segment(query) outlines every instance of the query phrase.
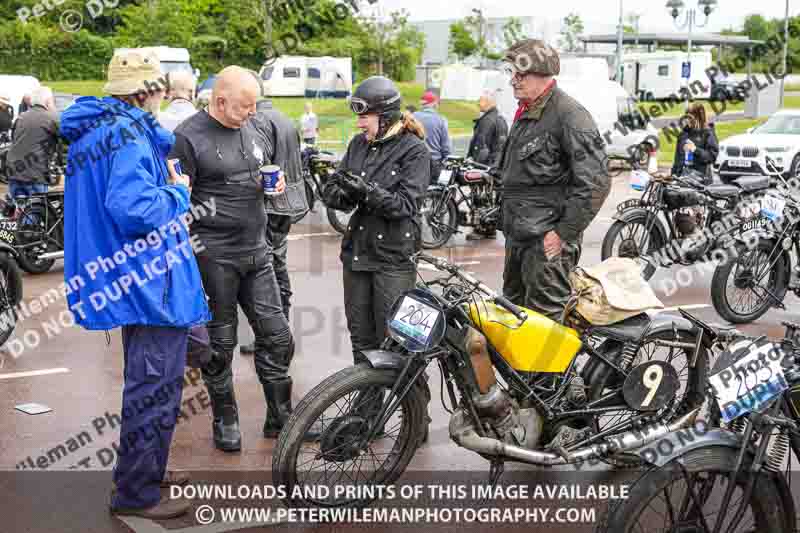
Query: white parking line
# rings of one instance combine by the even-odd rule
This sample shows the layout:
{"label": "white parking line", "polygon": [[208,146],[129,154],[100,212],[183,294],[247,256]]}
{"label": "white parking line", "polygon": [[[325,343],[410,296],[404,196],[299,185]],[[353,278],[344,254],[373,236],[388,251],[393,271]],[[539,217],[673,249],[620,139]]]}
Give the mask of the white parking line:
{"label": "white parking line", "polygon": [[297,240],[314,237],[334,236],[341,235],[337,232],[318,232],[320,233],[297,234],[290,234],[286,239],[290,241]]}
{"label": "white parking line", "polygon": [[39,370],[33,371],[10,373],[4,374],[0,374],[0,380],[5,379],[10,379],[28,377],[33,377],[37,376],[54,374],[65,373],[69,372],[71,370],[61,367],[63,368],[56,368]]}
{"label": "white parking line", "polygon": [[699,309],[713,307],[709,304],[686,304],[670,307],[666,307],[662,309],[655,309],[646,311],[649,314],[656,314],[666,312],[676,311],[679,309],[689,310],[692,309]]}

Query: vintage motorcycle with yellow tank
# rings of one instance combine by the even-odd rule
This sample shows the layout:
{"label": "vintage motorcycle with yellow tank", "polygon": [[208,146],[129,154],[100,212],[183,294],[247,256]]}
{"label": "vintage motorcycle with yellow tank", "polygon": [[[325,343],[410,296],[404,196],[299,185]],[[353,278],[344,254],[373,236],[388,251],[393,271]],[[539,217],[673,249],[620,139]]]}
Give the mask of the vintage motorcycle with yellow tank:
{"label": "vintage motorcycle with yellow tank", "polygon": [[[368,362],[344,369],[328,377],[305,396],[282,431],[273,454],[273,482],[286,487],[286,506],[365,506],[376,497],[363,492],[323,496],[293,487],[354,483],[385,487],[399,479],[428,433],[427,405],[431,397],[426,369],[436,363],[441,375],[441,400],[450,417],[448,434],[457,445],[480,454],[490,462],[490,480],[496,484],[506,460],[550,467],[596,459],[615,464],[637,462],[634,450],[692,423],[703,403],[709,351],[715,340],[685,313],[681,316],[644,312],[662,306],[640,274],[638,265],[630,259],[612,258],[596,267],[576,270],[571,277],[574,293],[560,324],[530,309],[518,307],[457,266],[441,258],[420,253],[415,255],[421,282],[397,299],[387,321],[388,335],[380,349],[363,352]],[[433,280],[422,279],[425,271],[441,274]],[[306,440],[314,428],[319,436],[313,443]]]}

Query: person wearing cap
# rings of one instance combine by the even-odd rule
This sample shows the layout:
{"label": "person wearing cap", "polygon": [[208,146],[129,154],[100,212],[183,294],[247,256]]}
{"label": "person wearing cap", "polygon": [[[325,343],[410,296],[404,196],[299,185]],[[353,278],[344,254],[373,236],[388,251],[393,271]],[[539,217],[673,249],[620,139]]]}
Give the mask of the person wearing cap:
{"label": "person wearing cap", "polygon": [[587,110],[557,86],[554,76],[560,73],[560,60],[557,52],[543,41],[526,39],[511,46],[505,55],[506,68],[519,106],[498,166],[503,185],[502,222],[507,244],[502,292],[513,302],[559,321],[572,290],[567,275],[577,264],[580,256],[583,232],[596,215],[610,190],[605,147],[594,120]]}
{"label": "person wearing cap", "polygon": [[449,135],[448,120],[437,113],[438,97],[431,91],[427,91],[422,96],[420,102],[422,109],[412,115],[423,125],[425,133],[425,141],[431,155],[431,167],[430,172],[431,180],[435,180],[441,172],[445,160],[452,152],[452,147]]}
{"label": "person wearing cap", "polygon": [[163,127],[169,131],[173,132],[178,125],[193,115],[197,112],[194,102],[195,84],[193,76],[190,72],[182,71],[168,73],[168,78],[169,88],[166,95],[169,102],[168,106],[159,114],[159,120]]}
{"label": "person wearing cap", "polygon": [[[288,238],[292,224],[299,222],[310,211],[304,182],[300,144],[300,134],[294,122],[282,112],[274,107],[270,98],[257,102],[257,112],[252,121],[257,130],[266,138],[267,144],[271,149],[270,159],[281,168],[286,180],[286,189],[281,195],[265,197],[265,205],[268,215],[267,233],[266,237],[272,248],[274,270],[279,288],[284,315],[289,319],[292,292],[287,262],[288,248]],[[240,346],[241,354],[252,354],[255,350],[255,343]]]}
{"label": "person wearing cap", "polygon": [[182,386],[191,329],[210,320],[210,315],[190,237],[179,218],[190,209],[189,176],[177,174],[167,158],[175,136],[160,126],[156,118],[164,95],[159,60],[155,52],[147,49],[132,49],[115,53],[108,68],[108,80],[104,87],[106,98],[81,97],[61,115],[60,134],[69,140],[64,198],[64,277],[71,288],[66,297],[76,322],[87,330],[108,330],[121,327],[123,362],[122,422],[110,506],[112,513],[163,520],[184,514],[189,508],[188,501],[161,496],[162,485],[187,482],[189,477],[166,472],[170,445],[181,404]]}
{"label": "person wearing cap", "polygon": [[50,179],[50,163],[54,158],[59,145],[59,118],[52,90],[48,87],[41,86],[31,93],[31,109],[19,116],[14,126],[13,141],[8,153],[6,162],[9,174],[9,194],[15,199],[27,197],[32,194],[47,192]]}
{"label": "person wearing cap", "polygon": [[14,110],[7,95],[3,94],[0,94],[0,137],[5,136],[10,136],[10,132],[14,123]]}
{"label": "person wearing cap", "polygon": [[[220,72],[215,81],[208,110],[200,111],[181,124],[175,131],[176,141],[171,157],[179,158],[185,171],[192,178],[192,199],[194,203],[216,202],[216,214],[193,221],[190,232],[199,237],[206,249],[197,255],[204,287],[209,296],[213,318],[208,327],[214,353],[211,361],[202,368],[202,375],[211,400],[213,441],[216,448],[226,452],[240,452],[242,441],[232,367],[234,350],[238,342],[238,307],[241,306],[255,335],[254,365],[264,396],[267,408],[262,432],[263,438],[276,438],[291,413],[292,379],[289,374],[289,367],[295,352],[295,344],[282,304],[280,290],[276,279],[270,242],[266,239],[269,217],[265,208],[265,195],[259,170],[262,166],[274,164],[274,149],[253,123],[260,86],[252,72],[238,66],[228,66]],[[279,194],[286,189],[286,178],[281,176],[276,189]]]}
{"label": "person wearing cap", "polygon": [[[508,127],[506,121],[496,108],[496,97],[494,91],[487,90],[483,92],[479,100],[480,117],[474,120],[474,132],[467,151],[467,157],[479,163],[497,168],[508,133]],[[496,228],[492,227],[482,228],[476,228],[466,238],[470,240],[492,239],[496,238]],[[494,186],[499,187],[497,178]]]}

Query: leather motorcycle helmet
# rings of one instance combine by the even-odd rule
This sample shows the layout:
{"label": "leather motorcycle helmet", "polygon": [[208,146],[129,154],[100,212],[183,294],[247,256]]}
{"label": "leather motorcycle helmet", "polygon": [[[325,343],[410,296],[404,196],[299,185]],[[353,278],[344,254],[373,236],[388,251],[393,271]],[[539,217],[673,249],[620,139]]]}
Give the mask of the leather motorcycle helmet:
{"label": "leather motorcycle helmet", "polygon": [[374,113],[379,115],[379,127],[377,139],[383,138],[386,133],[402,116],[401,106],[402,102],[401,95],[394,82],[383,76],[372,76],[363,81],[357,88],[349,100],[349,105],[352,111],[357,114],[367,114]]}

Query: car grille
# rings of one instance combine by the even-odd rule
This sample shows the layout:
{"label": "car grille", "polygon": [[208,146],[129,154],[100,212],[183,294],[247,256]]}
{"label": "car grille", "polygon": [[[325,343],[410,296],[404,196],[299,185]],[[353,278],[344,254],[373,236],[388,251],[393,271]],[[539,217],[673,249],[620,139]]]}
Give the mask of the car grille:
{"label": "car grille", "polygon": [[739,147],[727,147],[726,151],[728,156],[737,157],[741,156],[741,151]]}
{"label": "car grille", "polygon": [[745,157],[752,158],[757,157],[759,153],[759,149],[756,147],[744,147],[742,150],[742,155]]}

